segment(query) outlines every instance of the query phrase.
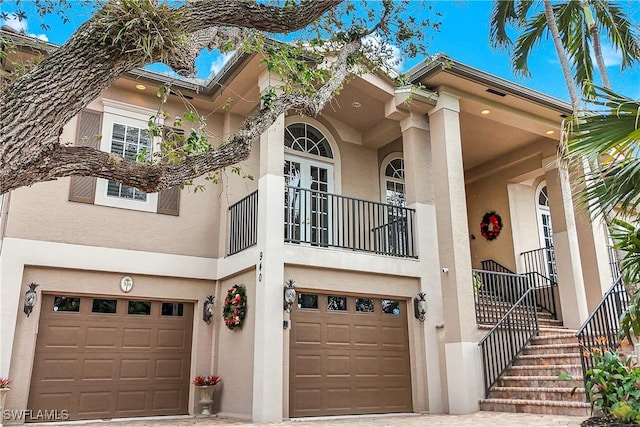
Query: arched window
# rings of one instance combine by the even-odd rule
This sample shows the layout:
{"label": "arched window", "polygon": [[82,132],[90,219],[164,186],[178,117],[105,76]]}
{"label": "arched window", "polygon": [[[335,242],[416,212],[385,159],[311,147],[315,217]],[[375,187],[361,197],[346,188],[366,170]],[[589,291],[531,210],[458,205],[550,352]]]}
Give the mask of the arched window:
{"label": "arched window", "polygon": [[286,127],[284,140],[285,148],[284,176],[287,186],[285,194],[285,241],[306,242],[320,245],[329,244],[329,230],[331,226],[330,209],[331,200],[328,194],[333,192],[334,180],[334,157],[331,145],[324,134],[314,126],[303,122],[296,122]]}
{"label": "arched window", "polygon": [[385,203],[396,206],[406,206],[406,195],[404,175],[404,159],[397,154],[389,157],[383,162],[382,193],[382,201]]}
{"label": "arched window", "polygon": [[538,226],[541,247],[548,247],[553,246],[553,238],[550,209],[549,206],[549,200],[547,187],[545,182],[541,182],[536,193]]}
{"label": "arched window", "polygon": [[332,159],[333,155],[331,147],[326,137],[318,129],[311,125],[304,123],[295,123],[288,126],[285,131],[285,146],[290,149],[309,154]]}

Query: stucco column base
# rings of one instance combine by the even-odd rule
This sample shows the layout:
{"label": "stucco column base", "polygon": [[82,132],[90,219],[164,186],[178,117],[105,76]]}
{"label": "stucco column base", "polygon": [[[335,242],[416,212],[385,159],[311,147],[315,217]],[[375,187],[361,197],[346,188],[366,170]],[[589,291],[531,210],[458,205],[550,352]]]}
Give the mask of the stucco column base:
{"label": "stucco column base", "polygon": [[459,415],[477,412],[480,408],[479,401],[484,395],[483,386],[482,363],[481,350],[477,342],[460,342],[458,343],[445,343],[445,349],[447,380],[449,407],[449,413]]}
{"label": "stucco column base", "polygon": [[557,264],[558,288],[562,310],[562,318],[564,326],[571,329],[578,329],[582,323],[588,316],[588,311],[585,291],[582,279],[582,272],[576,268],[576,263],[570,262],[563,262],[562,260],[567,258],[572,260],[572,256],[578,257],[577,264],[579,267],[579,254],[572,252],[568,232],[564,231],[554,233],[553,237],[556,254],[556,259],[562,259]]}

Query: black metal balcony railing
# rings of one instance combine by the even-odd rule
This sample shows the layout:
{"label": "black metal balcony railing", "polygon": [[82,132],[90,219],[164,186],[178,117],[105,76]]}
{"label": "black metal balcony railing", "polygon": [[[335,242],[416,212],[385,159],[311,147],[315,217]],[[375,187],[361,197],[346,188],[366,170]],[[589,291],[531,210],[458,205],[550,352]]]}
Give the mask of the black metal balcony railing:
{"label": "black metal balcony railing", "polygon": [[229,207],[228,222],[228,228],[229,244],[227,254],[232,255],[257,244],[257,224],[258,202],[258,191],[256,190]]}
{"label": "black metal balcony railing", "polygon": [[324,192],[288,186],[285,190],[285,242],[300,243],[317,246],[334,247],[399,257],[418,258],[414,239],[415,219],[415,210],[409,208],[362,200]]}
{"label": "black metal balcony railing", "polygon": [[479,343],[483,359],[483,369],[485,389],[485,396],[488,396],[490,388],[494,385],[499,377],[512,365],[516,358],[533,337],[538,334],[537,310],[534,292],[534,288],[528,288],[506,313],[502,316],[491,330]]}
{"label": "black metal balcony railing", "polygon": [[536,299],[538,306],[546,310],[557,319],[557,312],[555,290],[557,287],[557,273],[554,250],[553,246],[551,246],[521,253],[524,263],[525,274],[529,275],[529,281],[536,291]]}
{"label": "black metal balcony railing", "polygon": [[517,301],[528,291],[530,284],[527,276],[518,274],[472,269],[476,317],[477,324],[496,324],[502,317],[513,305]]}

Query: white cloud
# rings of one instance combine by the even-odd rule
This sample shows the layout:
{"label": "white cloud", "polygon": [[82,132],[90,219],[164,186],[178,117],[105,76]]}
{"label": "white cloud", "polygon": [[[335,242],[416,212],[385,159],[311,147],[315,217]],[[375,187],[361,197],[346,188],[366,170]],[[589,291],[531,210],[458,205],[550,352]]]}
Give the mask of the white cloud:
{"label": "white cloud", "polygon": [[382,42],[379,36],[376,35],[366,36],[363,42],[364,45],[373,49],[379,51],[383,49],[387,57],[387,66],[395,70],[402,70],[404,61],[401,55],[401,51],[397,46],[387,43],[382,46]]}
{"label": "white cloud", "polygon": [[[622,61],[622,56],[620,52],[611,45],[602,45],[602,53],[606,68],[607,67],[620,66]],[[592,51],[592,58],[595,64],[595,56]]]}
{"label": "white cloud", "polygon": [[39,35],[33,34],[28,34],[28,36],[36,38],[42,41],[47,42],[49,41],[47,36],[44,34],[37,34]]}
{"label": "white cloud", "polygon": [[49,41],[48,37],[44,34],[36,34],[27,32],[28,28],[28,23],[26,19],[21,20],[14,14],[9,14],[7,19],[2,21],[0,26],[6,25],[13,29],[30,37],[36,38],[42,41],[47,42]]}
{"label": "white cloud", "polygon": [[19,32],[26,32],[28,25],[26,19],[20,20],[18,18],[15,14],[9,14],[8,19],[4,20],[2,20],[2,25],[6,25]]}
{"label": "white cloud", "polygon": [[235,51],[233,51],[223,54],[219,54],[211,63],[210,70],[211,76],[217,75],[220,71],[231,58],[234,55]]}

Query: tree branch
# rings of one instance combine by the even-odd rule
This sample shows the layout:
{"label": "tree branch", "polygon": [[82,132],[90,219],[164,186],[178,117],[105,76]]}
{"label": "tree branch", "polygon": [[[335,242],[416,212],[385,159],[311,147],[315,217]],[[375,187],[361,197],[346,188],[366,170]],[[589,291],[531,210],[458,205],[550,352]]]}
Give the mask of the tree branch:
{"label": "tree branch", "polygon": [[[343,82],[349,72],[349,58],[361,49],[361,40],[355,40],[345,45],[338,54],[332,69],[332,77],[312,95],[294,94],[284,95],[274,101],[271,108],[264,107],[255,115],[247,120],[237,132],[219,148],[203,153],[191,156],[176,164],[166,163],[150,165],[114,157],[108,153],[87,147],[74,147],[58,146],[47,161],[50,167],[39,181],[74,175],[79,176],[93,176],[115,180],[124,184],[134,186],[146,192],[154,192],[173,187],[212,171],[238,163],[249,156],[252,144],[274,123],[279,116],[289,110],[300,110],[305,114],[313,116],[317,115]],[[24,180],[10,185],[29,185],[33,183]],[[0,192],[5,184],[0,182]]]}
{"label": "tree branch", "polygon": [[[62,167],[56,175],[57,168],[51,163],[56,154],[72,152],[59,147],[59,139],[63,126],[126,72],[157,61],[170,63],[183,73],[193,69],[194,48],[200,45],[214,46],[222,41],[237,40],[237,31],[213,28],[221,25],[229,27],[248,27],[275,32],[287,32],[302,28],[315,20],[325,12],[339,4],[340,0],[304,1],[294,6],[280,7],[260,5],[247,1],[203,0],[172,9],[164,5],[157,6],[149,13],[157,13],[160,19],[151,19],[152,23],[165,22],[176,24],[176,28],[163,28],[154,26],[148,30],[161,39],[181,40],[181,34],[191,35],[192,49],[188,51],[185,45],[158,46],[146,56],[137,50],[136,38],[118,40],[117,35],[126,34],[126,23],[106,12],[122,6],[123,2],[108,1],[102,10],[80,27],[67,43],[55,51],[34,69],[11,84],[0,96],[0,194],[23,185],[30,185],[39,181],[72,174]],[[135,14],[129,19],[138,19]]]}

